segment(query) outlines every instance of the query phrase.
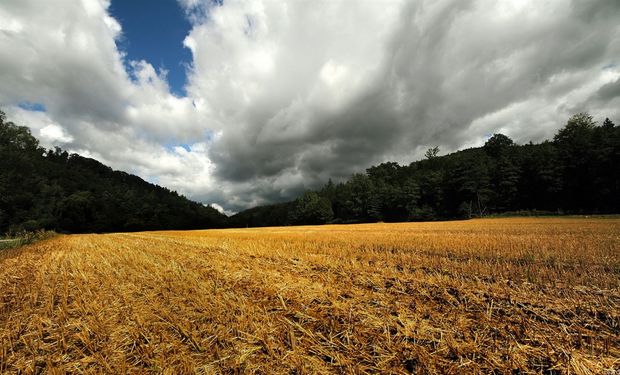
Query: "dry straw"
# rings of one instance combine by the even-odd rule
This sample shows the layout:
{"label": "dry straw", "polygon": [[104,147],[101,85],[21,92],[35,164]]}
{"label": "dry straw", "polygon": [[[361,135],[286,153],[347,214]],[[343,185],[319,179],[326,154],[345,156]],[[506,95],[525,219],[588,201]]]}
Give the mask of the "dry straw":
{"label": "dry straw", "polygon": [[620,368],[620,219],[549,218],[545,219],[494,219],[453,222],[390,224],[60,236],[18,249],[0,251],[0,373],[259,373],[263,374],[358,373],[542,373],[599,374]]}

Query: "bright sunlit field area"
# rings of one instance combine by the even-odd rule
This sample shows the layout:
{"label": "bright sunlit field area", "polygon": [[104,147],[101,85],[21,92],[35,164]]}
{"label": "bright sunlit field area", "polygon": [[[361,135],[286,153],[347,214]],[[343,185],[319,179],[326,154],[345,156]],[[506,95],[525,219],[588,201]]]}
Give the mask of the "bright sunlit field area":
{"label": "bright sunlit field area", "polygon": [[620,218],[509,218],[444,222],[346,225],[74,235],[61,235],[28,246],[0,251],[0,373],[259,373],[263,374],[360,373],[545,373],[600,374],[620,369]]}

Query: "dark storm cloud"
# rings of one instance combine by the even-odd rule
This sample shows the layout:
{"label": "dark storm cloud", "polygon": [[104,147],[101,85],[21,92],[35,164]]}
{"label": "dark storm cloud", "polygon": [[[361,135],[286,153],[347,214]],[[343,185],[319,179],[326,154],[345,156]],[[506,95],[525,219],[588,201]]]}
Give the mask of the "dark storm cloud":
{"label": "dark storm cloud", "polygon": [[616,98],[620,97],[620,78],[615,81],[604,85],[596,92],[594,98],[601,101],[606,102]]}
{"label": "dark storm cloud", "polygon": [[[194,57],[188,73],[187,97],[172,96],[163,74],[146,61],[127,61],[114,42],[122,35],[121,25],[109,16],[107,0],[69,0],[63,5],[29,0],[0,3],[0,103],[49,145],[58,144],[95,157],[119,169],[130,171],[208,204],[215,203],[230,211],[293,198],[305,189],[318,187],[329,179],[341,180],[374,164],[390,160],[407,163],[421,157],[428,147],[439,146],[443,153],[482,144],[491,133],[502,132],[518,142],[548,140],[574,111],[589,110],[599,121],[606,117],[620,121],[620,3],[616,0],[582,1],[577,0],[521,1],[444,0],[338,1],[310,2],[180,0],[194,24],[184,43]],[[17,105],[24,102],[43,104],[47,112],[30,111]]]}
{"label": "dark storm cloud", "polygon": [[[272,16],[279,14],[274,4],[268,1],[259,14],[267,28],[261,38],[242,42],[250,48],[280,42],[280,32],[298,37],[302,45],[278,45],[283,49],[273,60],[274,71],[265,82],[259,79],[253,82],[270,92],[256,99],[258,110],[252,101],[239,105],[237,113],[242,123],[226,125],[243,131],[224,129],[221,140],[213,145],[209,155],[216,166],[215,174],[219,180],[247,184],[234,194],[249,194],[253,201],[284,200],[305,187],[317,187],[329,178],[342,179],[375,163],[389,160],[410,161],[419,157],[427,147],[439,145],[446,151],[481,143],[487,135],[501,130],[520,141],[548,139],[561,126],[577,103],[595,96],[615,95],[616,84],[604,82],[610,78],[601,74],[600,68],[620,54],[617,23],[619,7],[616,1],[598,2],[509,2],[455,1],[391,3],[398,8],[383,38],[373,39],[363,31],[349,34],[342,26],[330,31],[342,37],[340,49],[331,50],[312,38],[304,40],[304,30],[295,29],[296,24],[306,24],[307,20],[292,19],[285,30],[271,29]],[[342,62],[343,71],[374,61],[378,66],[370,73],[361,73],[364,84],[356,87],[348,102],[325,109],[309,94],[330,61]],[[289,78],[278,58],[313,60],[318,55],[322,57],[300,77],[295,96],[280,100],[282,81]],[[357,60],[347,60],[348,40],[344,37],[370,39],[371,48],[361,50]],[[233,51],[237,59],[244,59],[244,52],[212,41],[208,37],[199,38],[196,33],[195,43],[209,46],[215,54]],[[234,11],[252,15],[256,10],[235,2],[236,9],[221,10],[234,25]],[[218,76],[222,68],[210,66],[202,70],[198,64],[196,72]],[[196,92],[208,97],[210,88],[196,85]],[[220,26],[212,19],[205,27],[211,33]],[[348,19],[342,23],[362,26],[362,20]],[[270,189],[270,182],[279,178],[281,186]],[[228,46],[234,46],[240,39],[230,38]],[[607,69],[617,76],[617,67]],[[227,64],[226,69],[239,68]],[[332,16],[327,8],[325,17]],[[337,84],[347,87],[347,81]]]}

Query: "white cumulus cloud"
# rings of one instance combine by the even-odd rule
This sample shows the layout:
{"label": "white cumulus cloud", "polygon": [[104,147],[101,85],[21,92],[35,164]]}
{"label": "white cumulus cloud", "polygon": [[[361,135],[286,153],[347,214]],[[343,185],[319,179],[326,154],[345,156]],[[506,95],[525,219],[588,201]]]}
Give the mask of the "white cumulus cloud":
{"label": "white cumulus cloud", "polygon": [[[482,144],[490,133],[503,132],[519,142],[550,139],[572,113],[587,110],[596,116],[620,120],[620,5],[617,0],[582,1],[576,0],[523,1],[445,0],[329,1],[223,0],[179,0],[193,26],[181,43],[192,52],[185,98],[172,95],[164,72],[145,61],[130,61],[115,43],[123,35],[122,26],[109,12],[110,1],[86,0],[41,1],[31,0],[7,0],[0,3],[0,106],[15,120],[31,127],[45,145],[57,145],[98,158],[115,168],[124,169],[230,213],[254,205],[294,198],[303,189],[320,185],[329,178],[342,179],[373,164],[389,160],[408,162],[420,157],[427,147],[439,145],[444,152]],[[24,102],[43,104],[45,112],[19,108]]]}

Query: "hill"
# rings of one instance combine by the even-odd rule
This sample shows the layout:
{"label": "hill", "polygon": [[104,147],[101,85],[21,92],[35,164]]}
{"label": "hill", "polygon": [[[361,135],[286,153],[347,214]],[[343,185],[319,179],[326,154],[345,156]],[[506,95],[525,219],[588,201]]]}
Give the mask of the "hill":
{"label": "hill", "polygon": [[101,232],[167,229],[188,229],[222,227],[225,223],[226,217],[213,208],[189,200],[173,191],[147,182],[134,175],[112,169],[95,160],[66,152],[60,149],[44,150],[26,127],[18,126],[6,119],[4,113],[0,112],[0,234],[9,231],[48,229],[63,232]]}
{"label": "hill", "polygon": [[307,224],[415,221],[470,218],[504,213],[605,214],[620,213],[620,128],[607,118],[600,126],[586,112],[572,116],[551,141],[518,145],[505,135],[495,133],[483,147],[471,148],[440,157],[438,147],[428,149],[425,159],[406,165],[390,162],[368,168],[365,173],[354,174],[349,180],[336,184],[330,181],[319,190],[306,192],[294,201],[252,208],[241,212],[229,218],[214,209],[189,200],[168,189],[148,183],[136,176],[113,170],[97,161],[58,149],[44,150],[26,128],[12,124],[0,111],[0,233],[9,231],[47,229],[65,232],[99,232],[228,227],[282,226]]}
{"label": "hill", "polygon": [[406,165],[389,162],[368,168],[365,173],[355,174],[347,181],[336,184],[330,182],[317,191],[309,191],[293,202],[254,208],[234,215],[230,220],[230,225],[239,227],[308,224],[392,221],[412,221],[468,218],[513,212],[567,214],[620,213],[620,128],[607,118],[600,126],[586,113],[580,113],[570,118],[551,141],[518,145],[505,135],[495,134],[481,147],[467,149],[443,156],[438,156],[439,148],[428,149],[425,159]]}

